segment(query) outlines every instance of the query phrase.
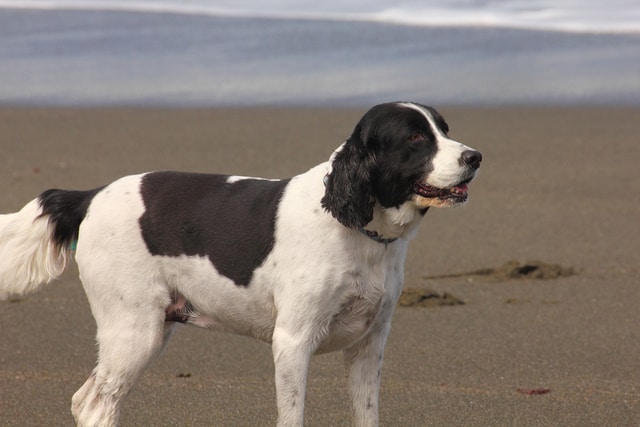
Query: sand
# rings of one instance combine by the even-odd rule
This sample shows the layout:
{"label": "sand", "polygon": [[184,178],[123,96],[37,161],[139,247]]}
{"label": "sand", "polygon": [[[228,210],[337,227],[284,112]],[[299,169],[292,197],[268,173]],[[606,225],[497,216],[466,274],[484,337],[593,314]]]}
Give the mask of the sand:
{"label": "sand", "polygon": [[[397,308],[386,351],[381,394],[381,424],[391,426],[531,426],[640,425],[640,182],[637,178],[640,159],[640,110],[631,108],[549,108],[516,107],[510,108],[439,108],[452,127],[451,136],[483,152],[484,160],[478,178],[471,186],[469,203],[461,208],[429,211],[409,251],[405,286],[446,301],[446,294],[462,304],[410,304]],[[87,189],[127,174],[160,169],[216,172],[286,178],[323,161],[348,135],[364,110],[288,109],[153,110],[149,109],[37,109],[0,109],[0,212],[14,212],[46,188]],[[195,425],[240,426],[273,425],[276,417],[273,370],[269,346],[253,339],[182,327],[125,402],[122,425]],[[95,360],[95,326],[74,265],[57,281],[38,294],[20,302],[0,303],[0,425],[40,426],[71,425],[70,398],[92,370]],[[314,357],[308,387],[306,419],[309,426],[349,426],[349,408],[340,353]],[[572,274],[527,274],[550,264]]]}

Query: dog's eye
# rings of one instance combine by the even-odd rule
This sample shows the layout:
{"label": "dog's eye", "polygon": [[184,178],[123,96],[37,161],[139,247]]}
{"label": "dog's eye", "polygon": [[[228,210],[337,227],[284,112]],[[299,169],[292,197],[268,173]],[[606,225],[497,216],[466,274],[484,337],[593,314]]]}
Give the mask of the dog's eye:
{"label": "dog's eye", "polygon": [[417,142],[421,141],[425,139],[423,134],[420,132],[416,131],[411,134],[408,139],[409,142]]}

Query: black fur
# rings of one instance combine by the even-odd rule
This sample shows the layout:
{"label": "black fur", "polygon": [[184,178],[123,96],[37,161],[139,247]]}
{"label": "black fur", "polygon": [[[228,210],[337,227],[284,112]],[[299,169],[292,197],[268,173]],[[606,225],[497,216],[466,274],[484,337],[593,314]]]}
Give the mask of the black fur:
{"label": "black fur", "polygon": [[326,182],[326,190],[321,202],[323,207],[333,215],[340,223],[350,228],[361,228],[372,220],[375,198],[371,184],[372,175],[375,171],[376,160],[374,151],[368,149],[358,134],[355,132],[334,159],[333,168]]}
{"label": "black fur", "polygon": [[71,191],[55,189],[51,189],[44,192],[38,198],[42,211],[40,217],[48,217],[49,223],[55,225],[53,237],[55,244],[61,247],[68,246],[78,238],[78,229],[86,214],[89,206],[94,196],[104,187],[94,189],[85,191]]}
{"label": "black fur", "polygon": [[254,270],[261,265],[275,244],[275,225],[278,206],[288,180],[273,181],[254,179],[245,179],[232,183],[226,183],[228,176],[175,172],[155,172],[143,176],[141,192],[146,210],[139,220],[143,239],[151,255],[165,256],[196,255],[208,257],[218,272],[234,281],[235,285],[246,286],[250,283]]}
{"label": "black fur", "polygon": [[[412,195],[413,182],[421,179],[432,170],[430,161],[436,154],[437,146],[434,131],[421,113],[411,108],[399,108],[394,104],[383,104],[374,107],[364,115],[343,147],[336,155],[332,165],[332,170],[326,181],[326,190],[321,205],[344,225],[351,228],[362,228],[373,219],[373,208],[376,201],[384,207],[396,207],[407,201]],[[442,117],[433,108],[422,106],[430,112],[436,125],[444,134],[448,134],[448,126]]]}

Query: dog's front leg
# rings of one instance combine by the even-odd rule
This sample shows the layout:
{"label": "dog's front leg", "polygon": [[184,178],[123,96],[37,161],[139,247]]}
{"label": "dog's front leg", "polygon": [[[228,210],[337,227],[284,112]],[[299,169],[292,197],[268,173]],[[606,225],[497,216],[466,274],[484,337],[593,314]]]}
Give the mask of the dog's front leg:
{"label": "dog's front leg", "polygon": [[303,426],[306,383],[310,358],[313,351],[307,338],[304,334],[292,333],[288,329],[276,327],[273,337],[272,349],[274,358],[278,413],[278,427]]}
{"label": "dog's front leg", "polygon": [[343,351],[345,367],[347,371],[355,427],[372,427],[378,425],[378,399],[381,376],[382,363],[385,343],[390,327],[390,322],[385,322],[379,325],[360,341]]}

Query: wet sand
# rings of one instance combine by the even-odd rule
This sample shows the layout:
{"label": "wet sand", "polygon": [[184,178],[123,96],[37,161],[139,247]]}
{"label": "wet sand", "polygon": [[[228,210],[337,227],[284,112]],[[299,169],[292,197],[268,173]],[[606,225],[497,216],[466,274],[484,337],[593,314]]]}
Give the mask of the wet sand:
{"label": "wet sand", "polygon": [[[433,426],[454,425],[531,426],[640,425],[640,182],[637,178],[640,159],[640,110],[629,108],[516,108],[439,108],[451,126],[451,136],[483,152],[484,159],[479,176],[470,187],[470,201],[462,208],[429,211],[409,250],[405,287],[431,294],[436,304],[410,304],[397,308],[386,352],[381,395],[381,424],[391,426]],[[321,162],[347,137],[364,110],[288,109],[153,110],[149,109],[31,109],[0,109],[0,212],[14,212],[47,188],[89,189],[124,175],[150,170],[169,169],[274,177],[288,177]],[[274,425],[276,417],[273,368],[269,346],[253,339],[182,327],[125,402],[121,425],[192,425],[241,426]],[[0,425],[40,426],[71,425],[70,399],[92,370],[95,360],[95,325],[73,264],[62,278],[24,301],[0,304]],[[307,396],[306,425],[349,426],[349,409],[340,353],[313,358]],[[550,265],[573,274],[535,274],[533,267]],[[445,294],[462,302],[447,305]]]}

